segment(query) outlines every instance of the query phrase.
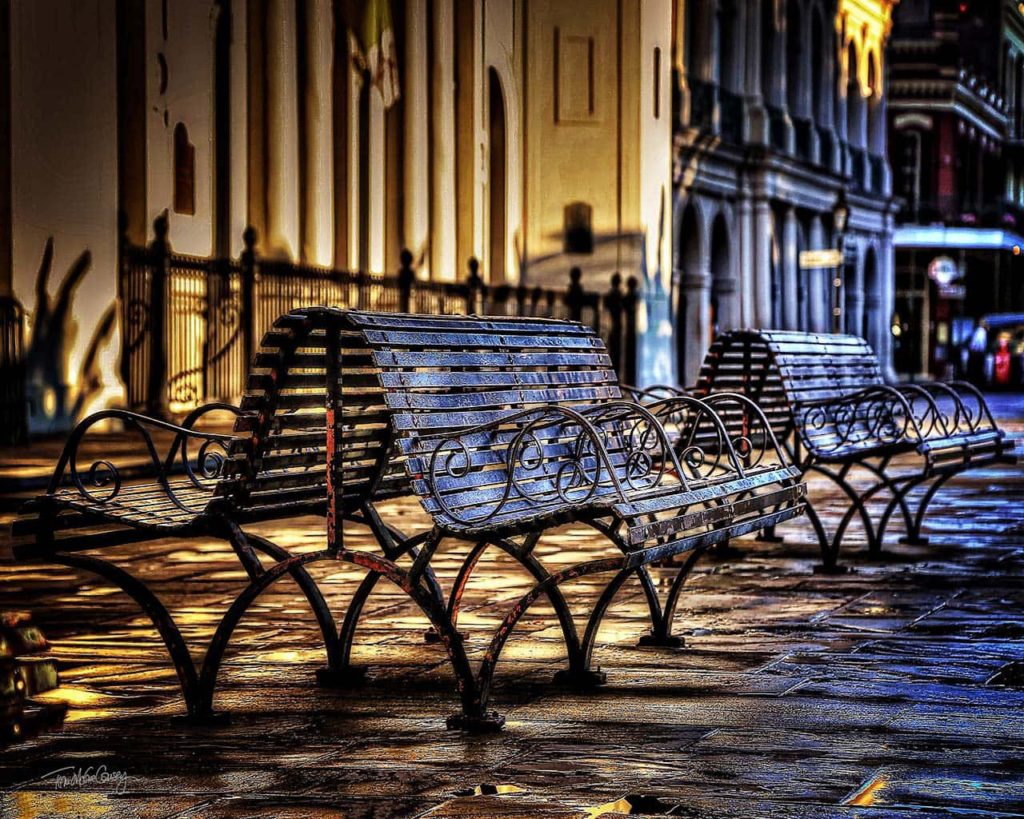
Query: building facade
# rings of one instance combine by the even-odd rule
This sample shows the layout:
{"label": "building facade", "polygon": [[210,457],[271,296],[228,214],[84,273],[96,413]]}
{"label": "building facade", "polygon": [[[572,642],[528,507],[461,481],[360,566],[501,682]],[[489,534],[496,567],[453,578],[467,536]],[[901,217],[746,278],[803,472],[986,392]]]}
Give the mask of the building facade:
{"label": "building facade", "polygon": [[[0,289],[17,297],[34,320],[49,297],[63,300],[69,320],[47,338],[57,360],[40,377],[46,401],[83,411],[119,401],[117,302],[119,236],[138,246],[152,240],[153,220],[166,211],[173,250],[202,257],[240,254],[245,226],[255,227],[259,255],[377,274],[397,271],[402,247],[412,250],[418,276],[440,280],[465,279],[468,257],[477,257],[484,282],[564,286],[569,266],[581,267],[584,285],[605,290],[613,272],[662,279],[650,292],[667,291],[672,271],[672,0],[400,0],[365,2],[334,0],[0,0],[0,106],[0,156],[11,163],[10,186],[0,190]],[[380,45],[389,83],[367,65],[367,52]],[[387,27],[387,42],[360,41],[366,31]],[[670,333],[644,347],[653,357],[658,340],[668,349]],[[40,267],[52,236],[48,277]],[[86,383],[92,391],[79,402],[74,393]]]}
{"label": "building facade", "polygon": [[[746,327],[798,329],[825,333],[837,329],[866,336],[887,366],[891,356],[893,213],[886,133],[885,49],[891,26],[894,0],[676,0],[673,11],[673,70],[677,86],[674,155],[674,203],[675,267],[669,300],[674,316],[677,373],[682,382],[692,384],[714,331]],[[846,260],[837,268],[811,266],[803,251],[835,249],[842,240]]]}
{"label": "building facade", "polygon": [[966,375],[969,340],[977,324],[994,313],[1024,312],[1024,262],[1020,259],[1024,238],[1024,10],[1017,1],[957,2],[950,0],[902,0],[896,20],[891,46],[890,131],[895,191],[903,202],[896,233],[896,314],[900,333],[896,358],[897,369],[904,375]]}

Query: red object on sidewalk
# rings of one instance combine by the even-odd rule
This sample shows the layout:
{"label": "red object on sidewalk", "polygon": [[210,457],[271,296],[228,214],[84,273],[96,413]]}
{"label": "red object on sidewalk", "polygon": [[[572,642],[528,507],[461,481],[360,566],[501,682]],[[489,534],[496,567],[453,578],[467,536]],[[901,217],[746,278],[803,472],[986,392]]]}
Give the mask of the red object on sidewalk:
{"label": "red object on sidewalk", "polygon": [[1007,385],[1010,383],[1011,366],[1011,358],[1007,338],[1000,338],[994,358],[994,375],[993,379],[996,384]]}

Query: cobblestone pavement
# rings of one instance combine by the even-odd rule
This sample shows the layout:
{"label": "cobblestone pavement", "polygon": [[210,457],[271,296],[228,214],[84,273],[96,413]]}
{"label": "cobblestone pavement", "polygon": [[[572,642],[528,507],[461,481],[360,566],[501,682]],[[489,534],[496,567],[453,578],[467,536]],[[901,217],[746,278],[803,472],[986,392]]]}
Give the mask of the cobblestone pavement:
{"label": "cobblestone pavement", "polygon": [[[807,522],[787,525],[785,545],[739,541],[739,556],[704,559],[687,585],[675,623],[688,644],[677,650],[638,648],[645,611],[638,587],[625,587],[600,635],[596,659],[608,674],[607,686],[581,695],[550,683],[563,660],[556,618],[540,604],[522,621],[499,666],[494,704],[509,720],[502,734],[477,737],[446,731],[443,720],[457,705],[441,648],[423,640],[426,623],[393,589],[376,592],[357,640],[356,661],[370,666],[370,679],[360,691],[318,690],[312,676],[322,660],[314,623],[294,587],[279,583],[243,622],[226,665],[217,704],[233,716],[227,727],[199,729],[172,724],[169,717],[183,710],[176,682],[154,630],[124,595],[71,570],[0,565],[0,609],[28,608],[49,637],[62,670],[62,687],[42,697],[70,704],[64,727],[0,751],[0,815],[7,816],[358,816],[592,816],[629,811],[691,816],[944,816],[954,809],[980,816],[1024,814],[1024,691],[1006,667],[1024,659],[1024,471],[1000,465],[952,481],[932,507],[929,547],[892,546],[890,560],[868,562],[855,531],[845,554],[856,572],[839,576],[814,575],[815,549]],[[121,564],[149,580],[200,647],[244,579],[228,548],[213,541],[166,541],[119,548]],[[503,611],[528,587],[524,574],[505,559],[487,555],[467,594],[463,620],[472,645],[481,647]],[[591,531],[568,526],[540,546],[551,566],[607,549]],[[322,521],[300,519],[257,527],[289,549],[313,550],[323,542]],[[351,566],[316,570],[339,611],[360,577]],[[427,522],[415,501],[388,504],[385,515],[411,531]],[[1024,399],[1002,396],[994,406],[1011,429],[1024,431]],[[579,582],[569,598],[581,615],[600,590],[596,582]],[[438,564],[450,579],[465,547],[453,544]],[[368,535],[353,528],[349,540],[368,546]],[[815,498],[830,491],[814,484]]]}

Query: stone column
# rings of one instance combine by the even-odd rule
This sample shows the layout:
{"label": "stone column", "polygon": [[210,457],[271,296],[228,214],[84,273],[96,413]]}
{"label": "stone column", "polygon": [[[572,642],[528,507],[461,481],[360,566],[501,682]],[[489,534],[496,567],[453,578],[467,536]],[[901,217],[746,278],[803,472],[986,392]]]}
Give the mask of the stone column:
{"label": "stone column", "polygon": [[893,230],[893,219],[891,214],[887,214],[885,228],[883,232],[880,250],[876,262],[878,266],[877,286],[879,291],[877,308],[873,310],[866,309],[866,320],[875,327],[876,338],[872,342],[881,363],[883,375],[888,381],[895,381],[896,377],[893,365],[892,336],[890,326],[895,304],[895,280]]}
{"label": "stone column", "polygon": [[[406,0],[406,30],[405,69],[401,78],[405,121],[404,130],[404,242],[417,260],[430,243],[430,125],[428,44],[429,16],[427,0]],[[430,254],[424,254],[423,263],[418,272],[421,277],[430,278]]]}
{"label": "stone column", "polygon": [[711,329],[710,322],[710,276],[707,272],[707,258],[701,260],[701,270],[697,272],[684,273],[681,282],[686,300],[685,343],[685,355],[681,384],[691,386],[696,382],[703,359],[710,342]]}
{"label": "stone column", "polygon": [[307,0],[306,29],[306,72],[304,118],[305,155],[304,182],[305,217],[303,227],[303,259],[308,263],[323,266],[331,266],[333,262],[334,238],[334,199],[332,185],[334,179],[332,86],[334,41],[334,27],[329,21],[333,20],[332,0]]}
{"label": "stone column", "polygon": [[[833,269],[817,268],[809,271],[808,280],[810,293],[804,294],[808,300],[810,323],[810,331],[818,333],[825,333],[831,331],[831,282]],[[825,249],[826,242],[824,230],[820,216],[816,214],[812,219],[810,230],[810,239],[809,243],[811,249]]]}
{"label": "stone column", "polygon": [[369,167],[362,170],[369,173],[368,200],[365,205],[368,209],[368,240],[367,244],[368,258],[362,262],[363,269],[376,273],[383,273],[385,265],[386,219],[385,210],[386,166],[386,150],[385,113],[382,96],[377,86],[371,86],[369,93],[369,104],[368,151]]}
{"label": "stone column", "polygon": [[783,308],[782,313],[784,329],[799,329],[799,310],[798,281],[799,277],[798,258],[799,249],[798,240],[799,234],[796,213],[794,207],[790,207],[785,211],[782,242],[783,264]]}
{"label": "stone column", "polygon": [[740,255],[737,274],[740,292],[739,299],[738,326],[744,328],[755,327],[756,301],[755,297],[756,281],[756,233],[753,208],[749,194],[744,192],[738,202],[737,211],[740,236]]}
{"label": "stone column", "polygon": [[843,268],[844,308],[843,327],[845,332],[867,338],[869,318],[876,313],[879,307],[878,294],[870,297],[865,293],[865,275],[864,260],[867,256],[859,252],[856,246],[856,237],[848,235],[846,242],[853,247],[851,254],[855,260],[852,271]]}
{"label": "stone column", "polygon": [[300,245],[299,166],[297,72],[297,47],[295,6],[287,0],[268,0],[266,30],[266,71],[267,89],[266,122],[267,144],[267,234],[265,244],[268,254],[295,260]]}
{"label": "stone column", "polygon": [[434,280],[456,280],[460,267],[456,254],[456,196],[455,159],[456,148],[455,131],[455,85],[453,0],[436,0],[433,4],[433,49],[434,59],[431,68],[431,78],[432,154],[433,182],[431,206],[431,275]]}
{"label": "stone column", "polygon": [[772,259],[772,242],[773,220],[769,200],[759,198],[754,201],[754,220],[755,240],[754,259],[752,267],[754,274],[754,304],[752,324],[758,328],[770,328],[772,324],[772,283],[771,279]]}

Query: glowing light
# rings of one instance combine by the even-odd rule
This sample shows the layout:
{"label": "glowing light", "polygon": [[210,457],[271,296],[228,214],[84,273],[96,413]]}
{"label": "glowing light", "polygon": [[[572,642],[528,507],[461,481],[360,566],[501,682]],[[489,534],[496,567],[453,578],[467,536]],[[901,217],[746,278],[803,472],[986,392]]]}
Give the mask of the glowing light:
{"label": "glowing light", "polygon": [[1021,253],[1021,249],[1020,245],[1016,244],[1012,247],[1012,252],[1014,256],[1019,256]]}

